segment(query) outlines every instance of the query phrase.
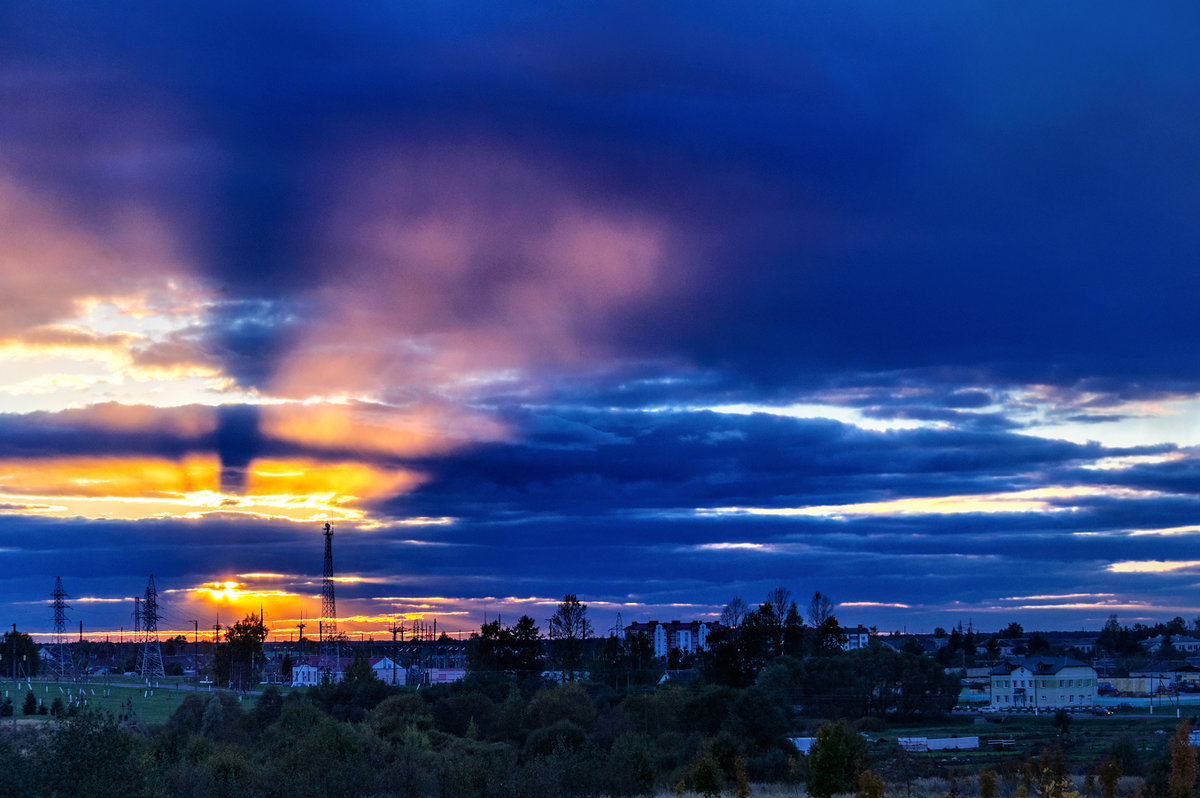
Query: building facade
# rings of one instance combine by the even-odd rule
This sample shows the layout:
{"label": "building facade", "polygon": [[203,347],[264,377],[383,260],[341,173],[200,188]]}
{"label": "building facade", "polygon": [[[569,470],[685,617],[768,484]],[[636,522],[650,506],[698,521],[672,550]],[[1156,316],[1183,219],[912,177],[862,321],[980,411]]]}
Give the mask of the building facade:
{"label": "building facade", "polygon": [[853,628],[842,628],[838,631],[842,641],[842,649],[848,651],[861,649],[869,647],[871,634],[869,629],[860,625]]}
{"label": "building facade", "polygon": [[651,642],[655,657],[666,658],[672,649],[677,649],[683,654],[694,654],[699,651],[706,651],[709,647],[709,638],[713,630],[720,628],[716,622],[694,621],[684,622],[676,620],[668,622],[651,621],[632,623],[624,629],[626,640],[639,634],[645,634]]}
{"label": "building facade", "polygon": [[1027,658],[1008,661],[990,670],[990,705],[998,709],[1051,709],[1095,706],[1098,683],[1096,671],[1089,665],[1067,657],[1049,658],[1050,659]]}

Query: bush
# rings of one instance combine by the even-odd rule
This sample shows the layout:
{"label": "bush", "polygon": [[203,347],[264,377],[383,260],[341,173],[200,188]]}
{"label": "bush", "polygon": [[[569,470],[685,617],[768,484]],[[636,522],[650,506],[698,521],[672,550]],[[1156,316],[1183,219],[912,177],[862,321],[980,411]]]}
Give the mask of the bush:
{"label": "bush", "polygon": [[864,741],[850,729],[844,719],[835,723],[827,722],[819,728],[809,755],[809,777],[807,787],[808,793],[815,798],[830,798],[834,795],[854,791],[860,773],[866,768],[866,747]]}

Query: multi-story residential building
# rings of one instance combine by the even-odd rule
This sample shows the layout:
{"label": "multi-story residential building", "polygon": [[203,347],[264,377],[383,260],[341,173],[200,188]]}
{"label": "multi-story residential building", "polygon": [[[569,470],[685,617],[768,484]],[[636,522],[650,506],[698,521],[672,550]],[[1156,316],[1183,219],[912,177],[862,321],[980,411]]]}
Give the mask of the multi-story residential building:
{"label": "multi-story residential building", "polygon": [[668,622],[651,621],[631,623],[624,631],[626,639],[645,633],[650,640],[656,657],[666,658],[671,650],[677,649],[684,654],[691,654],[709,649],[709,634],[721,626],[716,622],[696,621],[685,622],[675,620]]}
{"label": "multi-story residential building", "polygon": [[991,706],[1001,709],[1051,709],[1073,707],[1094,706],[1097,693],[1097,673],[1091,666],[1068,657],[1045,658],[1012,659],[992,669],[989,674]]}
{"label": "multi-story residential building", "polygon": [[869,630],[861,625],[853,628],[840,628],[839,635],[842,641],[842,649],[848,651],[866,648],[869,646],[871,634]]}

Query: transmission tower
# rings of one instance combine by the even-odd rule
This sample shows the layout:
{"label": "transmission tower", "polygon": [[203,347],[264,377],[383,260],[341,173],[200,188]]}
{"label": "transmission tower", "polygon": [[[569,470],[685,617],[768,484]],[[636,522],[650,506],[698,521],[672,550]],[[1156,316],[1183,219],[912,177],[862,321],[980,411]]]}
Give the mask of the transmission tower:
{"label": "transmission tower", "polygon": [[51,660],[49,664],[51,673],[57,680],[70,677],[73,670],[67,642],[66,626],[67,622],[66,610],[70,608],[66,601],[68,597],[63,587],[61,576],[56,578],[55,588],[52,594],[52,603],[54,628]]}
{"label": "transmission tower", "polygon": [[158,610],[157,592],[153,575],[151,573],[142,603],[141,618],[141,625],[145,638],[139,664],[141,677],[148,681],[165,677],[158,637],[158,622],[161,616]]}
{"label": "transmission tower", "polygon": [[325,538],[322,597],[322,649],[321,653],[323,657],[336,656],[335,639],[337,631],[336,620],[337,616],[334,589],[332,550],[332,528],[330,523],[325,523],[324,534]]}

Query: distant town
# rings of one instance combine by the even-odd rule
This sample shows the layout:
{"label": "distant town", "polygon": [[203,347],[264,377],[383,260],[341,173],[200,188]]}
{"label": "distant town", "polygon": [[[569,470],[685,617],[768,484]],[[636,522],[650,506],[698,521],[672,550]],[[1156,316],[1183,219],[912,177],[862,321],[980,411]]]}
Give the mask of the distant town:
{"label": "distant town", "polygon": [[[246,691],[268,686],[302,687],[341,682],[356,665],[387,686],[424,686],[460,682],[472,671],[515,670],[493,649],[514,646],[514,637],[523,633],[527,665],[549,681],[564,681],[589,671],[610,644],[644,652],[639,667],[655,670],[659,681],[687,680],[695,667],[714,667],[714,646],[766,647],[771,655],[852,652],[875,646],[930,659],[960,682],[955,708],[966,710],[1034,712],[1062,709],[1099,709],[1113,704],[1200,703],[1200,617],[1190,624],[1180,617],[1154,625],[1123,626],[1114,614],[1099,631],[1028,631],[1016,622],[992,634],[961,626],[926,634],[878,633],[875,628],[838,626],[830,599],[815,593],[805,625],[787,591],[780,587],[756,611],[737,598],[720,621],[696,620],[638,621],[596,636],[576,595],[567,596],[544,634],[529,617],[507,629],[496,620],[464,640],[438,632],[436,623],[395,624],[386,639],[347,636],[332,620],[314,619],[317,635],[305,637],[303,622],[292,639],[271,641],[260,617],[252,614],[225,629],[167,636],[157,634],[157,593],[152,575],[144,595],[135,602],[135,627],[124,640],[92,640],[67,634],[66,595],[59,578],[54,593],[55,640],[41,645],[14,625],[0,645],[0,676],[17,681],[36,678],[73,682],[134,680],[149,686],[166,677],[184,678],[203,685]],[[556,652],[572,640],[579,645],[572,662],[563,663]],[[328,581],[325,609],[337,612]],[[767,650],[745,656],[762,659]]]}

